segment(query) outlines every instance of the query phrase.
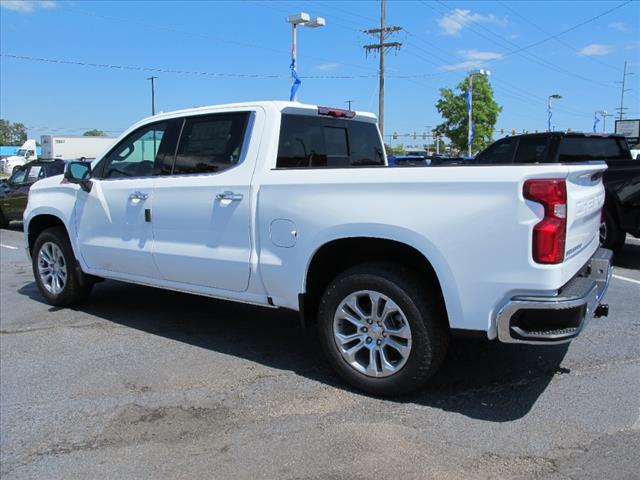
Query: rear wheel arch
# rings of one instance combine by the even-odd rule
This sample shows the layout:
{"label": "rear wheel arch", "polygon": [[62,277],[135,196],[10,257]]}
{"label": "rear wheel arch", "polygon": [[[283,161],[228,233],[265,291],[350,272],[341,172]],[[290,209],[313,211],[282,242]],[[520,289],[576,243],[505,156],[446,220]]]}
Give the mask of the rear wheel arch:
{"label": "rear wheel arch", "polygon": [[357,265],[379,261],[396,264],[409,269],[416,273],[428,283],[436,291],[448,329],[449,325],[446,305],[440,280],[432,264],[423,253],[414,247],[400,241],[374,237],[348,237],[327,242],[315,251],[308,265],[304,279],[304,294],[300,294],[299,305],[302,323],[306,325],[315,322],[319,303],[324,291],[331,280],[341,273]]}

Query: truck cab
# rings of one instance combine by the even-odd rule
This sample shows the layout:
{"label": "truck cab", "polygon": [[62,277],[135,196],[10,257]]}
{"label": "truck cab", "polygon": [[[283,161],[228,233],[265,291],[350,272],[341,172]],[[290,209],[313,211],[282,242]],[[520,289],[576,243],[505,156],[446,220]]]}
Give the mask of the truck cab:
{"label": "truck cab", "polygon": [[5,174],[11,174],[15,167],[22,165],[30,161],[34,161],[38,159],[36,145],[36,141],[32,139],[27,139],[15,154],[4,159],[0,162],[0,167]]}

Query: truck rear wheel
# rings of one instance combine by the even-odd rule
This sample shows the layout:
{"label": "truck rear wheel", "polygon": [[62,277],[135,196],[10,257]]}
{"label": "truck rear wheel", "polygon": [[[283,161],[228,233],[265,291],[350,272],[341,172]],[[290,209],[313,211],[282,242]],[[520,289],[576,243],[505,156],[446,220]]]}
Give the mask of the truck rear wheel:
{"label": "truck rear wheel", "polygon": [[345,381],[359,389],[375,395],[398,395],[408,393],[421,387],[439,368],[444,360],[449,340],[448,331],[438,296],[431,285],[411,270],[390,263],[367,263],[347,270],[331,281],[323,296],[319,307],[318,326],[322,347],[331,365]]}
{"label": "truck rear wheel", "polygon": [[65,231],[62,227],[53,227],[45,230],[36,238],[32,253],[32,265],[34,277],[39,290],[49,304],[59,306],[70,306],[80,303],[88,297],[94,283],[77,266],[76,260],[70,243]]}

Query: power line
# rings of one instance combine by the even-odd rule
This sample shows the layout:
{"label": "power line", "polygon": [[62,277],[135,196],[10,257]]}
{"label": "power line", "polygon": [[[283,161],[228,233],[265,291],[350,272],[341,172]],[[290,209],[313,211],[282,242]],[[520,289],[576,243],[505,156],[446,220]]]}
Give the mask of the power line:
{"label": "power line", "polygon": [[[103,19],[119,22],[126,22],[152,30],[166,31],[188,36],[204,38],[214,40],[219,43],[225,43],[251,49],[258,49],[279,54],[289,54],[289,51],[271,47],[261,44],[234,40],[205,33],[196,30],[190,31],[178,29],[174,27],[155,23],[151,24],[133,18],[121,17],[99,14],[76,7],[72,6],[67,3],[64,8],[69,8],[83,15]],[[359,69],[370,70],[370,68],[362,65],[354,64],[349,64],[342,62],[345,65],[351,66]],[[321,57],[306,55],[310,58],[322,61],[331,61],[325,57]],[[273,6],[263,2],[257,4],[273,9]],[[291,75],[288,73],[287,78]]]}
{"label": "power line", "polygon": [[[480,32],[472,26],[470,28],[473,32],[491,42],[503,48],[510,48],[505,46],[505,42],[515,47],[515,49],[501,54],[499,58],[491,59],[484,62],[490,63],[514,54],[522,56],[529,55],[528,60],[555,71],[570,76],[601,86],[612,88],[616,88],[612,85],[583,76],[557,65],[530,52],[524,52],[534,45],[537,45],[554,37],[562,34],[562,33],[554,35],[543,41],[536,42],[527,47],[522,47],[514,42],[503,37],[489,29],[475,20],[468,18],[469,23],[481,28],[497,38],[497,41]],[[420,3],[437,12],[444,13],[423,1]],[[440,0],[435,1],[448,9],[449,7]],[[461,22],[456,22],[460,25],[463,26]]]}
{"label": "power line", "polygon": [[[532,21],[528,18],[521,14],[515,9],[510,6],[505,2],[501,0],[498,0],[497,2],[525,22],[531,25],[538,30],[547,35],[551,35],[548,31]],[[567,42],[559,38],[554,38],[555,41],[571,50],[579,55],[580,51]],[[619,71],[619,67],[616,67],[610,64],[599,59],[595,58],[591,56],[587,56],[588,59],[600,64],[608,67],[617,71]]]}

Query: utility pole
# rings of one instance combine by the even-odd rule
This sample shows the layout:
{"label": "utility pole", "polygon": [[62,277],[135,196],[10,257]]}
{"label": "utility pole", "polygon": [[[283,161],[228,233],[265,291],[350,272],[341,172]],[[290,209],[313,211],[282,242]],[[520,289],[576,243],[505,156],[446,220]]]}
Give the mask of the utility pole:
{"label": "utility pole", "polygon": [[392,34],[401,30],[401,26],[385,26],[385,0],[381,0],[381,4],[380,27],[366,30],[363,32],[372,36],[379,35],[379,42],[362,46],[368,54],[371,51],[378,51],[379,55],[379,106],[378,123],[381,134],[384,135],[384,90],[385,82],[384,78],[385,66],[384,61],[386,51],[391,48],[399,50],[402,45],[400,42],[385,42],[385,34]]}
{"label": "utility pole", "polygon": [[621,96],[620,107],[617,109],[619,114],[619,120],[623,120],[625,110],[629,109],[624,106],[624,95],[626,91],[630,91],[632,89],[625,89],[626,79],[627,75],[633,74],[627,72],[627,63],[625,60],[624,64],[624,68],[623,73],[622,82],[615,82],[617,83],[621,83]]}
{"label": "utility pole", "polygon": [[151,81],[151,91],[152,111],[152,116],[156,115],[155,114],[155,80],[159,77],[153,76],[146,78]]}
{"label": "utility pole", "polygon": [[351,111],[351,104],[355,101],[353,100],[348,100],[344,102],[348,104],[348,110]]}

